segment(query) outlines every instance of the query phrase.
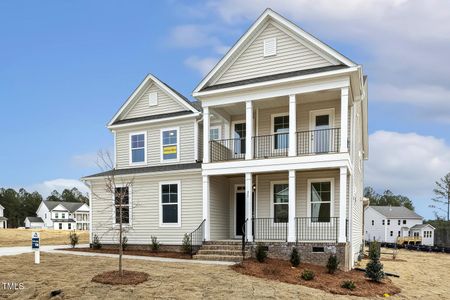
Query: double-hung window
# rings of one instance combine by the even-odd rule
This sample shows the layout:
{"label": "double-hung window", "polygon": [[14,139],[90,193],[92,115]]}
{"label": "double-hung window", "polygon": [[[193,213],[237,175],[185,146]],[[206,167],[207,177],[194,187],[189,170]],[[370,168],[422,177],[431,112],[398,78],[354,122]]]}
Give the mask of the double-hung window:
{"label": "double-hung window", "polygon": [[330,222],[331,215],[332,189],[332,181],[314,181],[310,183],[310,213],[312,222]]}
{"label": "double-hung window", "polygon": [[165,183],[160,183],[160,199],[161,203],[160,210],[160,223],[162,226],[171,225],[176,226],[180,225],[180,214],[181,210],[180,205],[180,193],[181,195],[180,186],[180,182],[167,182]]}
{"label": "double-hung window", "polygon": [[144,132],[140,133],[134,133],[130,134],[130,163],[133,164],[144,164],[146,161],[146,134],[147,133]]}
{"label": "double-hung window", "polygon": [[210,128],[210,140],[217,140],[221,139],[221,130],[220,126],[215,126]]}
{"label": "double-hung window", "polygon": [[161,143],[162,147],[161,152],[161,160],[164,161],[178,161],[179,157],[179,129],[177,128],[172,128],[168,129],[162,129],[161,132]]}
{"label": "double-hung window", "polygon": [[55,215],[55,219],[58,219],[59,215],[56,211]]}
{"label": "double-hung window", "polygon": [[273,128],[274,140],[274,144],[273,148],[276,150],[283,149],[287,149],[289,146],[289,117],[288,115],[284,115],[282,116],[274,116],[273,119]]}
{"label": "double-hung window", "polygon": [[274,223],[284,223],[288,222],[289,200],[289,187],[287,183],[274,183],[272,188],[273,196],[272,194],[273,200],[273,209]]}
{"label": "double-hung window", "polygon": [[121,223],[126,225],[130,224],[130,198],[129,187],[116,187],[115,189],[114,202],[114,213],[115,215],[114,220],[115,224],[120,224],[120,220],[121,221],[123,222]]}

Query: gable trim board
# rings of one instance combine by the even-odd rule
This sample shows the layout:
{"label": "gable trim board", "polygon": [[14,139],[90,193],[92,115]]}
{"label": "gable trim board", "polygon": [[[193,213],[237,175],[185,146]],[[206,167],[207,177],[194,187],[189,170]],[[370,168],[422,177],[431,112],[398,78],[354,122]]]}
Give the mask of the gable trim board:
{"label": "gable trim board", "polygon": [[190,103],[190,101],[177,92],[172,88],[158,79],[158,78],[151,74],[148,74],[138,87],[134,91],[124,104],[121,107],[108,124],[107,127],[109,128],[117,122],[122,115],[127,109],[131,109],[134,105],[140,94],[147,85],[151,81],[159,88],[168,94],[172,98],[178,102],[189,111],[193,113],[198,113],[200,112],[194,105]]}
{"label": "gable trim board", "polygon": [[168,121],[185,119],[200,116],[201,112],[193,113],[190,111],[182,111],[178,112],[157,115],[142,117],[127,119],[117,121],[107,127],[112,130],[114,129],[132,126],[144,125],[149,124],[163,122]]}
{"label": "gable trim board", "polygon": [[272,20],[271,24],[277,24],[279,28],[286,28],[288,33],[290,31],[296,38],[306,42],[304,47],[308,46],[317,51],[324,57],[328,57],[329,62],[334,61],[334,64],[343,64],[352,67],[358,66],[355,63],[324,43],[275,12],[270,9],[267,9],[238,41],[216,65],[206,76],[194,90],[194,95],[199,92],[217,76],[221,74],[228,64],[234,62],[236,58],[234,56],[237,52],[244,51],[259,34],[267,25]]}

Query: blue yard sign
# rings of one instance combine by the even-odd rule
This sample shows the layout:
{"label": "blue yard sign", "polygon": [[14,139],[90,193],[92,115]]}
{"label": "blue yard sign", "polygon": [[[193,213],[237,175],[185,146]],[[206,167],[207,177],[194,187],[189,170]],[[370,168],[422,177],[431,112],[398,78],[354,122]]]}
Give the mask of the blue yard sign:
{"label": "blue yard sign", "polygon": [[39,232],[33,232],[32,235],[32,249],[36,251],[39,250],[40,244],[40,236]]}

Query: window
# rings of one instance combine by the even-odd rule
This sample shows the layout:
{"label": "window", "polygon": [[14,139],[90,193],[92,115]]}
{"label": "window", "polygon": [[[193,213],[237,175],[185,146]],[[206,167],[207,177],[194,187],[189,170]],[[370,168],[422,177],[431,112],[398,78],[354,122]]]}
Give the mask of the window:
{"label": "window", "polygon": [[390,235],[392,238],[393,235],[393,231],[390,231]]}
{"label": "window", "polygon": [[324,181],[322,182],[311,182],[310,187],[310,204],[311,202],[310,214],[312,218],[311,222],[330,222],[331,212],[331,185],[332,187],[331,181]]}
{"label": "window", "polygon": [[403,220],[403,224],[405,225],[406,224],[406,220]]}
{"label": "window", "polygon": [[59,228],[61,231],[62,227],[62,223],[59,223]]}
{"label": "window", "polygon": [[285,115],[281,116],[277,116],[273,117],[273,124],[274,144],[274,149],[287,149],[289,146],[289,117],[288,115]]}
{"label": "window", "polygon": [[374,220],[372,220],[372,226],[374,226]]}
{"label": "window", "polygon": [[387,220],[387,225],[390,225],[390,220]]}
{"label": "window", "polygon": [[180,182],[174,182],[172,183],[160,183],[161,200],[160,219],[160,223],[164,225],[179,225],[180,221]]}
{"label": "window", "polygon": [[401,235],[401,232],[399,230],[398,232],[398,237],[402,236]]}
{"label": "window", "polygon": [[131,159],[130,163],[132,164],[136,164],[145,163],[146,161],[146,132],[142,133],[130,134],[130,153]]}
{"label": "window", "polygon": [[161,157],[162,161],[178,160],[178,139],[179,141],[178,132],[179,132],[178,128],[174,128],[172,129],[165,129],[161,130],[161,139],[162,147],[161,152],[162,150]]}
{"label": "window", "polygon": [[70,231],[71,227],[71,223],[68,223],[68,228]]}
{"label": "window", "polygon": [[401,225],[401,220],[398,220],[398,225]]}
{"label": "window", "polygon": [[288,223],[289,199],[289,187],[287,183],[277,183],[273,184],[272,188],[273,196],[272,194],[273,204],[273,211],[274,223]]}
{"label": "window", "polygon": [[276,55],[277,49],[277,42],[275,37],[271,37],[273,38],[268,38],[264,39],[263,44],[263,54],[265,56],[263,57]]}
{"label": "window", "polygon": [[[116,187],[115,189],[114,202],[114,208],[115,216],[114,220],[115,224],[120,224],[121,219],[122,220],[122,224],[129,224],[130,222],[130,202],[129,187]],[[120,208],[122,213],[122,218],[120,218]]]}
{"label": "window", "polygon": [[65,213],[62,213],[61,216],[62,219],[65,219]]}
{"label": "window", "polygon": [[235,123],[234,126],[233,134],[234,154],[245,154],[246,150],[246,140],[245,142],[246,134],[246,123]]}
{"label": "window", "polygon": [[221,139],[221,129],[220,131],[221,127],[219,126],[214,126],[216,127],[211,127],[210,130],[210,140],[217,140]]}
{"label": "window", "polygon": [[58,213],[55,213],[55,219],[58,219],[59,215]]}
{"label": "window", "polygon": [[45,212],[44,217],[46,220],[47,218],[47,214]]}
{"label": "window", "polygon": [[385,220],[382,220],[382,225],[385,225]]}
{"label": "window", "polygon": [[150,94],[149,92],[148,98],[149,102],[149,106],[154,106],[158,105],[158,101],[157,92],[151,92]]}

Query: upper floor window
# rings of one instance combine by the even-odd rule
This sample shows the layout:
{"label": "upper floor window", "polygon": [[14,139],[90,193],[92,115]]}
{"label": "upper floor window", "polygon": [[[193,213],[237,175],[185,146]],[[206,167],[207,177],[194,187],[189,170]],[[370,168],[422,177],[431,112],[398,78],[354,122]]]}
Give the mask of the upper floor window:
{"label": "upper floor window", "polygon": [[64,219],[65,219],[65,213],[62,213],[61,218]]}
{"label": "upper floor window", "polygon": [[314,181],[310,182],[310,194],[309,196],[311,221],[314,222],[329,222],[332,214],[332,181],[323,181]]}
{"label": "upper floor window", "polygon": [[289,202],[289,187],[287,183],[274,183],[272,186],[273,211],[274,223],[283,223],[288,222]]}
{"label": "upper floor window", "polygon": [[130,198],[129,187],[116,187],[115,189],[114,202],[114,222],[115,224],[119,224],[122,219],[122,224],[129,224],[130,222]]}
{"label": "upper floor window", "polygon": [[133,164],[138,164],[145,163],[146,161],[146,132],[142,132],[140,133],[134,133],[130,134],[130,163]]}
{"label": "upper floor window", "polygon": [[387,225],[390,225],[390,220],[387,220]]}
{"label": "upper floor window", "polygon": [[398,220],[398,225],[401,225],[401,220]]}
{"label": "upper floor window", "polygon": [[180,182],[167,182],[165,183],[160,183],[160,205],[160,225],[180,225],[180,215],[181,211],[180,204]]}
{"label": "upper floor window", "polygon": [[59,215],[58,213],[55,213],[55,219],[58,219]]}
{"label": "upper floor window", "polygon": [[164,161],[174,161],[172,160],[178,161],[179,159],[179,129],[177,128],[170,128],[168,129],[162,129],[161,132],[161,160]]}
{"label": "upper floor window", "polygon": [[210,128],[210,140],[219,140],[221,137],[221,129],[220,131],[221,127],[219,126],[215,126]]}
{"label": "upper floor window", "polygon": [[403,221],[404,226],[407,222],[406,220],[403,220]]}
{"label": "upper floor window", "polygon": [[383,218],[382,222],[382,225],[385,225],[385,220]]}
{"label": "upper floor window", "polygon": [[372,226],[374,226],[374,220],[372,220]]}
{"label": "upper floor window", "polygon": [[274,144],[274,149],[287,149],[289,146],[289,116],[287,115],[283,115],[279,116],[274,116],[273,119],[273,124]]}

